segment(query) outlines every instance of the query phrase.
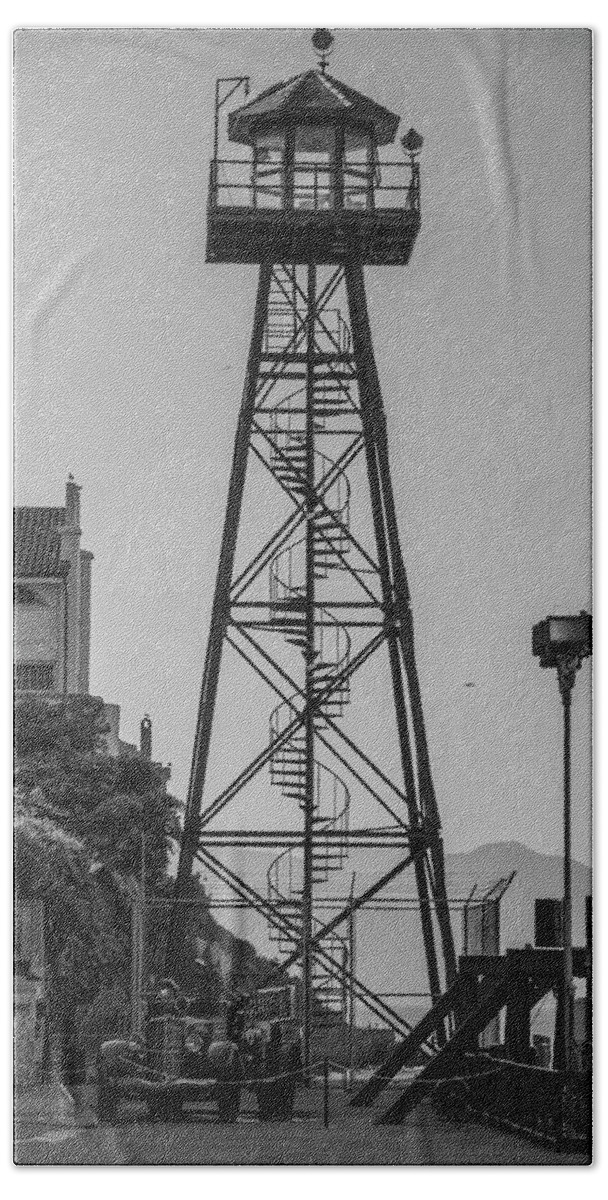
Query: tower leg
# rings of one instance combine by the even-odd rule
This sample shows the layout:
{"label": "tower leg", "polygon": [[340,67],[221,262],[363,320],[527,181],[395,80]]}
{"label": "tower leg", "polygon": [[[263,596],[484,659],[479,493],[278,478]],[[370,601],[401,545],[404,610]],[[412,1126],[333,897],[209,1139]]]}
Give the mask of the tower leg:
{"label": "tower leg", "polygon": [[[201,806],[206,773],[224,637],[229,616],[230,594],[254,408],[271,279],[271,267],[264,265],[260,267],[253,328],[241,406],[239,415],[213,606],[197,719],[197,724],[175,889],[175,895],[181,897],[191,875],[199,840]],[[186,917],[184,906],[175,904],[171,913],[165,956],[167,970],[170,975],[179,968]]]}
{"label": "tower leg", "polygon": [[[374,355],[365,294],[363,271],[360,265],[350,264],[344,269],[360,395],[372,505],[385,603],[388,613],[395,619],[395,633],[389,637],[389,650],[406,790],[407,796],[418,797],[413,825],[422,823],[424,839],[428,839],[432,870],[430,875],[446,970],[446,985],[450,985],[456,974],[456,959],[448,907],[438,810],[431,775],[419,684],[413,649],[413,626],[408,585],[399,539],[389,465],[385,414]],[[439,993],[440,987],[425,863],[421,856],[415,865],[430,989],[434,1000]],[[414,779],[407,721],[404,684],[399,648],[401,652],[409,694],[418,781],[417,790]]]}

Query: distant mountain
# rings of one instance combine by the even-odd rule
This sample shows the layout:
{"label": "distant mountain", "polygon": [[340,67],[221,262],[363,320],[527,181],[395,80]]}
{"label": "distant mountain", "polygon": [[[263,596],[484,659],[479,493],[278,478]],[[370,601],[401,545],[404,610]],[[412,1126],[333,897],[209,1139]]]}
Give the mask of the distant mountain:
{"label": "distant mountain", "polygon": [[[507,877],[515,870],[516,875],[504,896],[501,905],[501,934],[502,948],[523,946],[534,941],[534,902],[536,898],[561,897],[563,890],[563,861],[561,857],[539,854],[519,842],[499,842],[482,845],[470,851],[446,856],[446,870],[449,895],[467,896],[475,883],[479,896],[501,877]],[[573,913],[573,936],[575,943],[583,944],[585,899],[591,890],[591,870],[575,860],[572,865]]]}
{"label": "distant mountain", "polygon": [[[481,845],[470,851],[446,855],[446,875],[449,898],[466,898],[476,884],[478,898],[500,879],[517,872],[501,901],[501,951],[534,943],[534,902],[536,898],[561,897],[563,884],[563,865],[560,857],[540,854],[517,842],[499,842]],[[417,913],[406,914],[384,913],[363,914],[357,918],[357,950],[358,972],[363,981],[383,991],[424,991],[428,986]],[[591,890],[591,871],[580,863],[573,861],[573,936],[575,943],[583,944],[585,897]],[[456,953],[461,954],[463,947],[463,908],[452,908],[452,924]],[[363,891],[373,878],[360,868],[357,872],[357,892]],[[404,895],[404,877],[399,877],[384,894]],[[392,1002],[396,1007],[409,1009],[422,1001],[401,1001],[396,998]],[[407,878],[407,895],[413,895],[413,878]]]}

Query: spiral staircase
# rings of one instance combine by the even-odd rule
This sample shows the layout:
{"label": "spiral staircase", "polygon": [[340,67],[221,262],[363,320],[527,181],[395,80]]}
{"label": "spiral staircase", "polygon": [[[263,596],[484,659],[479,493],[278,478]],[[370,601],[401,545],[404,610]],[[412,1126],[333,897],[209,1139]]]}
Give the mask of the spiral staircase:
{"label": "spiral staircase", "polygon": [[[313,515],[313,561],[315,582],[326,580],[331,572],[344,569],[349,550],[350,486],[347,476],[325,455],[315,450],[315,485],[322,498]],[[343,867],[348,854],[350,794],[344,781],[326,764],[318,760],[314,763],[312,877],[313,888],[321,886]],[[312,666],[313,696],[323,697],[315,711],[314,728],[323,729],[327,718],[341,718],[350,698],[350,681],[346,673],[350,661],[351,643],[348,631],[320,601],[315,610],[314,660]],[[269,624],[305,654],[308,648],[306,622],[306,536],[287,545],[271,562],[269,572]],[[271,465],[274,475],[296,504],[303,503],[306,493],[306,433],[302,426],[303,389],[296,390],[273,410]],[[301,724],[286,742],[281,736],[302,709],[302,694],[296,694],[275,707],[270,717],[270,745],[278,744],[270,760],[270,782],[303,811],[306,806],[306,735]],[[289,954],[301,940],[303,882],[303,853],[292,846],[275,857],[267,872],[268,900],[285,921],[281,928],[271,927],[268,935],[282,953]],[[334,932],[319,941],[313,969],[313,1026],[317,1028],[341,1022],[346,1018],[346,974],[348,954],[347,942]],[[313,423],[316,433],[324,430],[328,419],[339,417],[352,403],[338,363],[315,374]],[[289,339],[295,346],[303,336],[289,304],[282,305],[275,299],[269,311],[268,345]],[[350,334],[337,309],[335,325],[340,347],[348,350]],[[322,923],[313,917],[313,936]]]}

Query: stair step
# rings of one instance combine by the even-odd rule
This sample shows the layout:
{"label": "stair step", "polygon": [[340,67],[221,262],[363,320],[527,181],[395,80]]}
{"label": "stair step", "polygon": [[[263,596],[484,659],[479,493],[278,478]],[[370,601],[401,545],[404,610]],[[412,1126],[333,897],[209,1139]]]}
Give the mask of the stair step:
{"label": "stair step", "polygon": [[349,382],[353,382],[353,378],[339,375],[331,374],[321,375],[317,374],[315,377],[315,392],[321,389],[325,392],[333,392],[337,391],[341,394]]}

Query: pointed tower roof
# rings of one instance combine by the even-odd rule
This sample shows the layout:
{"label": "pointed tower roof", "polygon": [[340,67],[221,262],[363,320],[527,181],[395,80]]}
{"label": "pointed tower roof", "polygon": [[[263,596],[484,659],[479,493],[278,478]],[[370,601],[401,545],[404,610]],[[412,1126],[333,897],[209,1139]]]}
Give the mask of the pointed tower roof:
{"label": "pointed tower roof", "polygon": [[343,123],[348,127],[365,127],[374,133],[377,144],[382,145],[392,142],[395,138],[400,118],[372,100],[319,69],[311,69],[286,81],[272,86],[248,103],[229,114],[229,139],[234,142],[251,144],[254,132],[269,126],[275,127],[293,123],[295,117],[299,123],[326,121],[333,124]]}

